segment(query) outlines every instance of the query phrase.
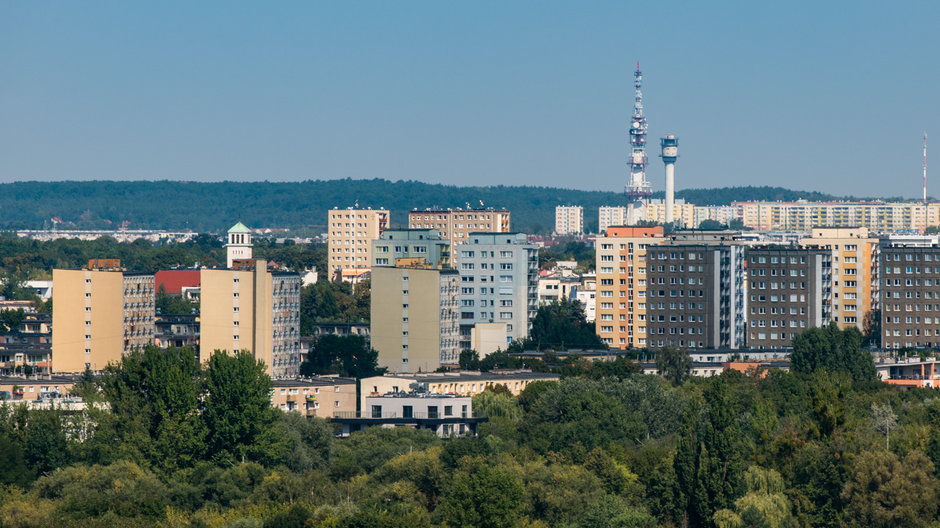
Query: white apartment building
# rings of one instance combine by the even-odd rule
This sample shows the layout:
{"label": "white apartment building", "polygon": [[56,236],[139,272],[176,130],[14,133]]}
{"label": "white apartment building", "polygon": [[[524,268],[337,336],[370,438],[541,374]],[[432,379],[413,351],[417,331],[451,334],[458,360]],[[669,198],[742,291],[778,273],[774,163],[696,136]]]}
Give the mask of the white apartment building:
{"label": "white apartment building", "polygon": [[584,233],[583,206],[556,206],[555,211],[555,234],[562,235],[578,235]]}
{"label": "white apartment building", "polygon": [[607,228],[611,226],[621,226],[626,225],[627,218],[627,208],[624,206],[600,206],[598,212],[598,216],[599,222],[598,233],[606,233]]}
{"label": "white apartment building", "polygon": [[458,246],[461,293],[461,333],[463,342],[467,344],[473,325],[480,323],[506,323],[506,333],[503,340],[504,344],[527,337],[531,321],[535,317],[538,307],[538,247],[527,242],[525,233],[471,233],[468,240]]}

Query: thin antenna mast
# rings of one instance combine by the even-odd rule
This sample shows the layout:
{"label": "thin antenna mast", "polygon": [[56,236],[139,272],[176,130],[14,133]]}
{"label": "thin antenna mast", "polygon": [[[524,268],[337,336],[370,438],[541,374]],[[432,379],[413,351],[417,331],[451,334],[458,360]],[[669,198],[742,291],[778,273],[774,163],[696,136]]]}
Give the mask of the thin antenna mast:
{"label": "thin antenna mast", "polygon": [[923,202],[926,207],[927,204],[927,134],[925,130],[923,137]]}

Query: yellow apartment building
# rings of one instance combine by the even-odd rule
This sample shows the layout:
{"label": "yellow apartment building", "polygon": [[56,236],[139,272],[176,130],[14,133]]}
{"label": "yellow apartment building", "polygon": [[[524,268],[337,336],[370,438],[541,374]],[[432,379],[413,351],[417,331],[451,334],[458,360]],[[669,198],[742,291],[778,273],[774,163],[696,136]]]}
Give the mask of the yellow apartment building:
{"label": "yellow apartment building", "polygon": [[380,209],[349,209],[331,209],[328,214],[328,277],[332,280],[341,279],[345,270],[347,276],[357,275],[355,270],[364,271],[371,269],[372,259],[372,242],[378,239],[383,231],[389,227],[390,216],[388,210]]}
{"label": "yellow apartment building", "polygon": [[298,376],[301,359],[300,336],[300,276],[295,273],[270,272],[264,260],[235,261],[235,269],[202,269],[200,275],[201,286],[200,321],[200,359],[205,362],[215,350],[248,350],[266,365],[268,374],[275,378]]}
{"label": "yellow apartment building", "polygon": [[663,226],[638,227],[624,226],[610,226],[605,235],[597,238],[595,243],[597,283],[596,300],[596,332],[609,347],[622,349],[647,347],[647,280],[646,248],[651,245],[660,245],[665,242]]}
{"label": "yellow apartment building", "polygon": [[866,315],[872,308],[874,296],[877,291],[877,277],[873,266],[877,266],[877,259],[879,240],[871,236],[867,227],[844,228],[826,227],[813,227],[809,236],[800,240],[801,247],[825,249],[832,252],[832,320],[844,329],[854,325],[862,331]]}
{"label": "yellow apartment building", "polygon": [[118,259],[94,259],[82,270],[53,269],[52,371],[58,373],[79,373],[88,368],[94,371],[103,370],[109,363],[121,361],[123,354],[153,343],[155,330],[155,304],[154,275],[150,273],[137,273],[124,271]]}

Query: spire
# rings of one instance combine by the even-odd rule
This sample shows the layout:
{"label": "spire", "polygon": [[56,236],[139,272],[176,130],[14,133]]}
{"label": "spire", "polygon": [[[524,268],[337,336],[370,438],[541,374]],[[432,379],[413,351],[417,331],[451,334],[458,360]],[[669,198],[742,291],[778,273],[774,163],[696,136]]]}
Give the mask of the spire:
{"label": "spire", "polygon": [[634,75],[635,97],[633,114],[629,133],[631,150],[630,158],[628,162],[630,166],[630,176],[626,191],[631,207],[637,208],[642,206],[646,199],[652,194],[651,185],[647,180],[645,170],[648,164],[648,159],[645,152],[646,138],[648,126],[643,107],[642,83],[643,79],[639,61]]}

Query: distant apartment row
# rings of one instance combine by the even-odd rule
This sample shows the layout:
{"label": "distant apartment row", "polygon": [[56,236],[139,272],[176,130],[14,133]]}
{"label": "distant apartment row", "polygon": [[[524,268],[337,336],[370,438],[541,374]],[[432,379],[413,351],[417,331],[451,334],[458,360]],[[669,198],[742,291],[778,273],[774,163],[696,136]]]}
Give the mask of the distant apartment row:
{"label": "distant apartment row", "polygon": [[867,229],[816,228],[796,244],[755,246],[732,232],[691,231],[665,235],[661,227],[609,227],[605,236],[597,238],[596,332],[607,345],[621,349],[672,346],[692,348],[790,348],[793,338],[805,329],[835,322],[842,328],[855,327],[864,331],[866,325],[876,328],[880,325],[883,348],[940,347],[940,246],[915,247],[914,239],[870,236]]}
{"label": "distant apartment row", "polygon": [[[675,201],[673,216],[677,227],[688,229],[696,228],[704,221],[708,220],[727,225],[735,221],[744,227],[760,231],[808,231],[818,226],[846,228],[863,227],[877,233],[922,232],[928,227],[940,226],[940,203],[902,202],[733,202],[728,205],[714,205],[704,206],[687,203],[680,199]],[[605,233],[608,227],[646,223],[666,224],[666,203],[662,200],[651,200],[630,212],[626,206],[602,206],[598,208],[598,233]],[[555,233],[559,235],[578,235],[586,232],[583,206],[560,205],[555,208]]]}

